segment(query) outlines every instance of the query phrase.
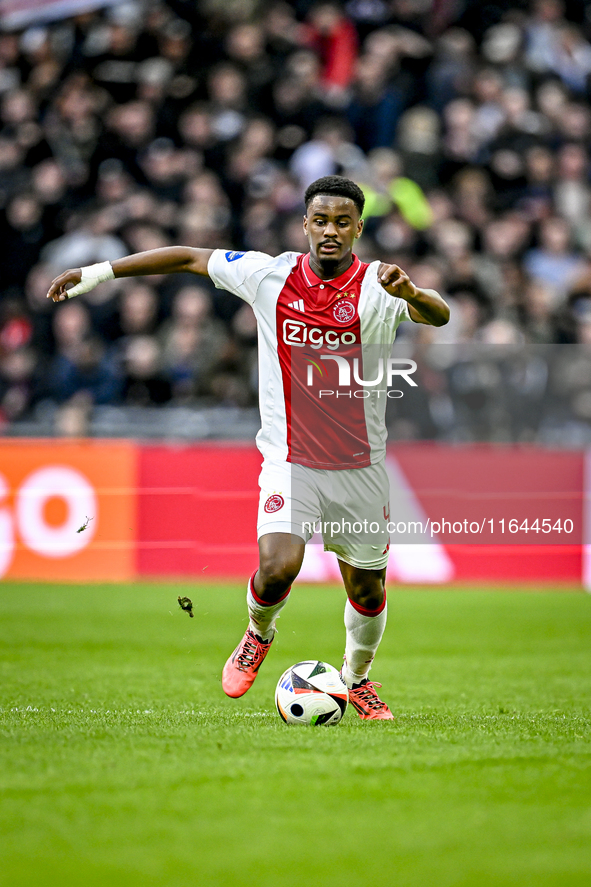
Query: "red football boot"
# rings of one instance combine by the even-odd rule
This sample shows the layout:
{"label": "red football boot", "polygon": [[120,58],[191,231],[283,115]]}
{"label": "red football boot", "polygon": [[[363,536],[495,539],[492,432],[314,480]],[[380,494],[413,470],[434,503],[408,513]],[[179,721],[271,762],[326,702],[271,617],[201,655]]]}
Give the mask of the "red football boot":
{"label": "red football boot", "polygon": [[361,719],[374,720],[380,719],[385,720],[393,720],[394,717],[388,706],[380,699],[374,688],[383,686],[379,683],[366,680],[349,689],[349,702],[356,710]]}
{"label": "red football boot", "polygon": [[225,664],[222,675],[222,688],[229,697],[236,698],[240,697],[246,693],[252,685],[257,676],[258,670],[270,648],[273,639],[267,642],[259,640],[249,627],[238,646]]}

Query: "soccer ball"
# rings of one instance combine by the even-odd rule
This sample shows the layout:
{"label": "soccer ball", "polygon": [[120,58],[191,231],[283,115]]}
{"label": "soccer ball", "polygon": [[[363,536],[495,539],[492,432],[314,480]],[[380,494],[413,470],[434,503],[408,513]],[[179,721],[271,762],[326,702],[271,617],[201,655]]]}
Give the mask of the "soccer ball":
{"label": "soccer ball", "polygon": [[296,664],[287,669],[281,677],[276,688],[275,699],[277,709],[283,721],[289,724],[298,724],[315,726],[336,724],[341,720],[348,703],[348,689],[338,670],[327,663],[315,660],[308,660]]}

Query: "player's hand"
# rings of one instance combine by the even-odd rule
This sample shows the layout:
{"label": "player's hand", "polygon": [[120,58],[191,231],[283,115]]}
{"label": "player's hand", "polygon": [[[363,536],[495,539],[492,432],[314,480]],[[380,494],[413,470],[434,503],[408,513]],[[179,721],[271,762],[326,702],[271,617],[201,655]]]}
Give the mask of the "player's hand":
{"label": "player's hand", "polygon": [[64,272],[53,280],[47,294],[47,298],[51,299],[55,302],[59,302],[68,299],[67,286],[73,286],[81,283],[81,268],[71,269]]}
{"label": "player's hand", "polygon": [[391,295],[405,299],[415,296],[417,292],[415,285],[410,280],[407,274],[397,265],[389,265],[385,263],[380,263],[378,270],[378,279],[380,283]]}

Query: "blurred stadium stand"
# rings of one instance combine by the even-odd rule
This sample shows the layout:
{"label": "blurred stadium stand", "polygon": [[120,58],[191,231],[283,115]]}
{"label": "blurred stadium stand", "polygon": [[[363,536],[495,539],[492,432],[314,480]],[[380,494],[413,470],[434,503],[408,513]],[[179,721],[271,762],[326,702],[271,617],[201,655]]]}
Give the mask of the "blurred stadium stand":
{"label": "blurred stadium stand", "polygon": [[111,0],[40,0],[28,3],[0,0],[0,433],[7,436],[90,436],[250,440],[257,428],[256,328],[250,308],[197,278],[181,276],[113,281],[81,299],[55,307],[44,298],[51,278],[64,269],[170,243],[265,251],[306,250],[301,227],[302,189],[320,174],[343,173],[360,182],[367,196],[366,230],[358,248],[362,260],[397,261],[419,285],[440,290],[452,304],[452,322],[440,330],[405,324],[397,348],[417,361],[421,385],[388,405],[390,440],[515,441],[577,447],[591,444],[591,108],[591,18],[584,0],[479,3],[474,0],[354,0],[347,2],[256,2],[252,0]]}

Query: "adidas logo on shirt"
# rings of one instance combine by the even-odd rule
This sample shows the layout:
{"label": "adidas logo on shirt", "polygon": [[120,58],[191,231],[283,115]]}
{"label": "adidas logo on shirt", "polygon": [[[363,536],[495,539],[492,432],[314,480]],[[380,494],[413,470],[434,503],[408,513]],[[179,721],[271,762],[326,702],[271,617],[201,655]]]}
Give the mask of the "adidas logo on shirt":
{"label": "adidas logo on shirt", "polygon": [[305,314],[305,307],[303,299],[300,299],[288,304],[288,307],[292,308]]}

